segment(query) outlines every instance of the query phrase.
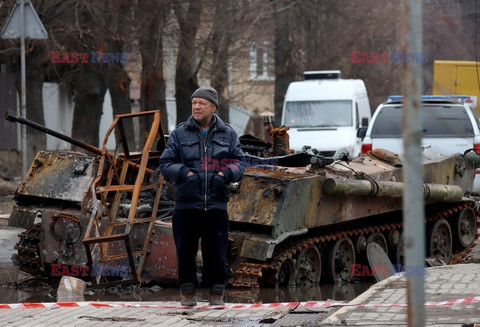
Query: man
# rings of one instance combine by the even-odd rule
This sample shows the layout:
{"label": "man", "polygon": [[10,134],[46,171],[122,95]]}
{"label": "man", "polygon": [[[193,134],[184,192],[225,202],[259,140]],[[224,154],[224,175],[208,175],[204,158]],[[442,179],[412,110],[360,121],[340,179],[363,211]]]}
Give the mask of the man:
{"label": "man", "polygon": [[174,194],[173,232],[176,247],[181,300],[182,305],[196,306],[195,292],[199,284],[197,279],[196,258],[200,238],[203,262],[202,282],[210,291],[210,305],[222,305],[227,275],[226,255],[228,240],[228,223],[227,204],[230,193],[229,183],[238,181],[243,177],[244,167],[244,157],[237,134],[229,125],[224,123],[215,113],[218,107],[218,95],[216,90],[211,87],[200,87],[191,95],[192,114],[187,121],[180,124],[170,135],[167,146],[160,159],[160,169],[165,179],[176,184]]}

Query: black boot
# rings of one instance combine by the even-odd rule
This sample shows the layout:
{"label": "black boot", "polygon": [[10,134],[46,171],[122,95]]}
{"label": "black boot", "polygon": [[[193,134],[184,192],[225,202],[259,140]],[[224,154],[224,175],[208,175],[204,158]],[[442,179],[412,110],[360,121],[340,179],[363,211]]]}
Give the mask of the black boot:
{"label": "black boot", "polygon": [[212,305],[224,305],[225,303],[223,299],[224,295],[225,286],[220,284],[214,284],[210,289],[210,300],[209,304]]}
{"label": "black boot", "polygon": [[196,306],[197,304],[195,297],[196,288],[194,283],[184,283],[180,285],[180,291],[181,305],[186,306]]}

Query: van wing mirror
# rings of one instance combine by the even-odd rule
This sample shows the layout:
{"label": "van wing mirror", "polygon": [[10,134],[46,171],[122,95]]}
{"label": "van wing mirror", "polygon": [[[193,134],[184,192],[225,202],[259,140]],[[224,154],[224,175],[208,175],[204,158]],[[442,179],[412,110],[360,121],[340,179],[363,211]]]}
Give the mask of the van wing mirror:
{"label": "van wing mirror", "polygon": [[369,127],[365,126],[360,127],[357,131],[357,138],[359,138],[363,140],[366,134],[367,128]]}
{"label": "van wing mirror", "polygon": [[362,120],[362,127],[367,127],[369,122],[368,118],[367,117],[363,117]]}

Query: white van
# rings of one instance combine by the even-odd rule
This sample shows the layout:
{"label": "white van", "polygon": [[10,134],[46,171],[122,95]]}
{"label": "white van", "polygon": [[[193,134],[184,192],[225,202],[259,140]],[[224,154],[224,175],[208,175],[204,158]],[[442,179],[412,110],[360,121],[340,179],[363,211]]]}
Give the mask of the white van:
{"label": "white van", "polygon": [[289,86],[285,98],[281,123],[285,126],[290,126],[289,134],[290,138],[290,148],[297,152],[302,150],[303,146],[307,145],[319,151],[322,156],[333,157],[338,150],[348,151],[349,155],[355,157],[360,154],[361,140],[357,135],[358,128],[367,126],[371,116],[369,101],[365,85],[362,80],[340,79],[340,71],[336,70],[330,71],[310,71],[304,72],[304,81],[292,82]]}

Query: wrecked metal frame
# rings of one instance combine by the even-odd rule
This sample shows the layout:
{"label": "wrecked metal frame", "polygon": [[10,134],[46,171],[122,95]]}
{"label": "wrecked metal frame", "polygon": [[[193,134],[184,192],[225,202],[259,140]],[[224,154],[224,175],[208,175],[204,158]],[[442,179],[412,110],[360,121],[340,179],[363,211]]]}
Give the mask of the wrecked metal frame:
{"label": "wrecked metal frame", "polygon": [[[91,217],[83,241],[86,251],[88,263],[91,267],[95,260],[102,264],[124,258],[128,258],[131,278],[100,283],[101,276],[92,276],[92,285],[97,288],[121,284],[140,283],[142,271],[159,205],[163,182],[161,175],[157,182],[143,186],[146,174],[151,175],[153,170],[147,168],[152,148],[158,134],[160,134],[159,142],[165,142],[161,125],[160,111],[145,112],[117,115],[105,136],[102,147],[99,167],[97,175],[93,182],[90,190],[91,208]],[[131,155],[128,148],[128,144],[124,130],[123,119],[153,116],[153,121],[140,157]],[[137,209],[140,192],[151,189],[157,189],[151,216],[146,218],[137,218]],[[134,224],[149,224],[144,237],[142,249],[138,251],[133,251],[130,242],[130,236]],[[107,143],[110,136],[117,127],[120,137],[119,142],[123,149],[123,153],[110,153],[107,149]],[[124,193],[131,193],[131,201],[127,218],[118,217],[118,210]],[[126,249],[126,254],[109,254],[109,245],[115,245],[110,242],[123,241]],[[134,185],[124,184],[130,169],[137,169]],[[125,226],[124,230],[118,234],[114,233],[114,227]],[[108,194],[115,194],[112,202]],[[134,256],[140,257],[136,265]],[[140,158],[140,163],[134,162]],[[93,244],[93,248],[89,247]]]}

